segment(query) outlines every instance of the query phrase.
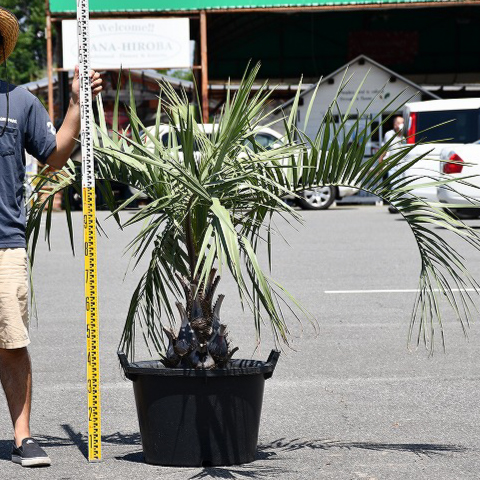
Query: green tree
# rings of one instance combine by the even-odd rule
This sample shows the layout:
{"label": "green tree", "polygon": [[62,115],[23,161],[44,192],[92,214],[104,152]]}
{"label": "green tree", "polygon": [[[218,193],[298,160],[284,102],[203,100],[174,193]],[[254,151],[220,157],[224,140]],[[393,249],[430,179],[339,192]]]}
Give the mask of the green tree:
{"label": "green tree", "polygon": [[[12,12],[17,16],[20,26],[20,32],[16,48],[7,61],[9,81],[15,84],[20,84],[32,81],[45,75],[46,61],[45,17],[45,0],[2,0],[2,6]],[[3,64],[0,70],[0,77],[5,80],[5,72]]]}

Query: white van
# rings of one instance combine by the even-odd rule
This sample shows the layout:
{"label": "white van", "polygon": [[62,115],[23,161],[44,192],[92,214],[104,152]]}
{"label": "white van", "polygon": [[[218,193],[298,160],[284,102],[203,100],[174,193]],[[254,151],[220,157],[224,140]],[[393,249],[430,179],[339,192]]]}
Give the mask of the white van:
{"label": "white van", "polygon": [[[404,106],[404,116],[406,128],[407,144],[413,144],[418,141],[433,142],[429,144],[416,146],[403,160],[408,162],[425,153],[429,152],[425,159],[420,160],[413,168],[407,170],[406,175],[413,175],[419,177],[413,182],[419,184],[430,183],[439,178],[442,171],[441,154],[444,149],[454,150],[460,145],[477,141],[480,137],[480,98],[436,100],[409,103]],[[416,190],[412,192],[430,201],[437,202],[437,187],[432,186]]]}

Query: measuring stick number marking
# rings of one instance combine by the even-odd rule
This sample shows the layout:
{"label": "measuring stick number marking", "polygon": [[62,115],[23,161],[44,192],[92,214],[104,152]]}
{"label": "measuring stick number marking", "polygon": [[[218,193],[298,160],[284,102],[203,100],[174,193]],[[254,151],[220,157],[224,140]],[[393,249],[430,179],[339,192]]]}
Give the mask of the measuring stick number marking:
{"label": "measuring stick number marking", "polygon": [[87,380],[88,402],[88,457],[90,462],[101,461],[101,416],[99,370],[99,347],[98,314],[96,234],[95,189],[95,180],[93,150],[93,135],[92,100],[90,80],[89,41],[89,11],[88,0],[77,0],[78,43],[79,51],[80,104],[81,114],[82,183],[83,201],[85,256],[85,301],[87,332]]}

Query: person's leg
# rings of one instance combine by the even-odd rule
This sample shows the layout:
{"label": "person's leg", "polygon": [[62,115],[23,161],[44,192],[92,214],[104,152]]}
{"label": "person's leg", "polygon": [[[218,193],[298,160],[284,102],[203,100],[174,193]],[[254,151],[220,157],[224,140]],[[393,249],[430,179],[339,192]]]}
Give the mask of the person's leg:
{"label": "person's leg", "polygon": [[8,349],[0,348],[0,378],[7,400],[14,429],[14,443],[12,447],[12,461],[25,467],[38,467],[49,466],[51,462],[47,454],[30,435],[30,422],[31,400],[32,378],[30,358],[26,347]]}
{"label": "person's leg", "polygon": [[24,438],[30,437],[30,426],[29,428],[31,405],[31,388],[32,384],[31,363],[27,348],[11,349],[0,349],[0,379],[4,390],[8,405],[14,429],[14,437],[16,445],[19,446]]}
{"label": "person's leg", "polygon": [[5,393],[14,429],[14,442],[12,446],[12,461],[26,467],[48,466],[51,462],[47,454],[30,435],[30,414],[31,406],[32,372],[30,359],[27,347],[30,342],[28,330],[29,325],[28,312],[28,290],[27,257],[25,249],[21,248],[0,249],[0,380]]}

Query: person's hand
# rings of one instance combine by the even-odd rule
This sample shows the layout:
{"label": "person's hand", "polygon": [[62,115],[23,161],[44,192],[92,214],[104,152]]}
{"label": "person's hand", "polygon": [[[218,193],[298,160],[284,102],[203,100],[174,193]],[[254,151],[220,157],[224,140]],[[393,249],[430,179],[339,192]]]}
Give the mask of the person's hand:
{"label": "person's hand", "polygon": [[[91,86],[92,94],[92,98],[94,98],[103,90],[102,84],[102,80],[100,76],[100,73],[93,70],[90,71]],[[72,85],[72,94],[71,96],[73,103],[78,104],[79,102],[80,83],[79,78],[79,67],[80,66],[76,65]]]}

